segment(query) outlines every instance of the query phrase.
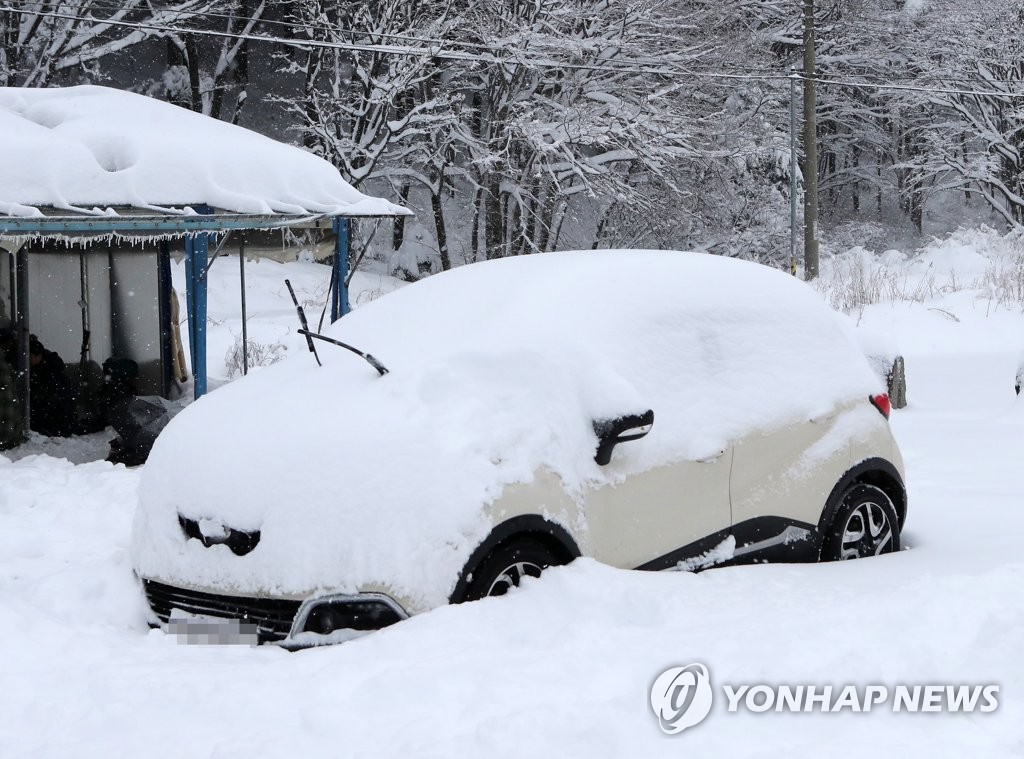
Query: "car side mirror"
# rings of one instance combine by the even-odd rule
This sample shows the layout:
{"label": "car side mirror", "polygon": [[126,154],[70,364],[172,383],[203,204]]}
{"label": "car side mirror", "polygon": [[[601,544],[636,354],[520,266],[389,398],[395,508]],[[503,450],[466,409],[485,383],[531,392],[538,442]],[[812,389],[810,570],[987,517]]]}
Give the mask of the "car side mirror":
{"label": "car side mirror", "polygon": [[647,435],[653,425],[654,417],[653,409],[640,414],[630,414],[611,419],[597,420],[592,423],[599,442],[595,456],[595,460],[598,465],[604,466],[610,462],[613,449],[620,443],[637,440]]}

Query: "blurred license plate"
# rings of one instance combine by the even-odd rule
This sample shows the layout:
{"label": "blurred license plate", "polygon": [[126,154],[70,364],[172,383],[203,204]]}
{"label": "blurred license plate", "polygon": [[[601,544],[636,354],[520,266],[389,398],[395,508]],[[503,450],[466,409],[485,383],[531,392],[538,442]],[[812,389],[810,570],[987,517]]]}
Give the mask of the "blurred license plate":
{"label": "blurred license plate", "polygon": [[168,631],[177,636],[180,642],[188,644],[225,645],[258,645],[258,630],[255,624],[242,620],[224,618],[198,614],[179,609],[174,607],[169,614]]}

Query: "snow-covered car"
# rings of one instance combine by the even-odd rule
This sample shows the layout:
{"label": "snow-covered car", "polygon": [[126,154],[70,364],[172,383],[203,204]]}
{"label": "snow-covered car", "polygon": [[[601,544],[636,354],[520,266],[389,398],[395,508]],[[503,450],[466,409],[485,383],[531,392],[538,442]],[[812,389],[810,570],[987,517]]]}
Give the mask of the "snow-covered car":
{"label": "snow-covered car", "polygon": [[644,251],[589,251],[536,255],[468,265],[403,288],[349,314],[326,331],[326,337],[371,353],[378,360],[366,363],[350,351],[317,340],[320,361],[304,354],[262,369],[197,401],[172,420],[157,441],[143,474],[132,542],[133,563],[155,617],[164,627],[231,619],[263,640],[298,646],[344,639],[354,632],[377,629],[441,605],[503,594],[526,576],[584,555],[623,569],[690,569],[771,559],[791,561],[838,560],[896,551],[907,509],[902,460],[888,425],[888,400],[844,320],[801,281],[757,264],[696,253]]}

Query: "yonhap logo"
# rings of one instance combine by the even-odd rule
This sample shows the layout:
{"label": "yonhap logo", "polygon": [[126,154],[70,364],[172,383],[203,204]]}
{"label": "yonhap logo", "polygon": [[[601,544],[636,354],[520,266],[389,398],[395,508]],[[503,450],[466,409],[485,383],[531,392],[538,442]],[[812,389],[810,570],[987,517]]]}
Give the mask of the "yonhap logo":
{"label": "yonhap logo", "polygon": [[[724,698],[722,709],[726,715],[741,712],[753,714],[776,713],[827,713],[888,711],[897,714],[933,713],[937,712],[991,714],[999,708],[1000,685],[996,684],[899,684],[831,685],[748,684],[736,685],[718,684]],[[676,735],[702,722],[711,713],[713,692],[708,669],[703,663],[668,668],[655,679],[650,690],[650,705],[662,731],[668,735]]]}
{"label": "yonhap logo", "polygon": [[689,665],[670,668],[657,677],[650,690],[650,701],[651,707],[657,717],[661,730],[668,735],[674,735],[698,724],[706,718],[711,710],[713,695],[708,669],[702,664],[694,663]]}

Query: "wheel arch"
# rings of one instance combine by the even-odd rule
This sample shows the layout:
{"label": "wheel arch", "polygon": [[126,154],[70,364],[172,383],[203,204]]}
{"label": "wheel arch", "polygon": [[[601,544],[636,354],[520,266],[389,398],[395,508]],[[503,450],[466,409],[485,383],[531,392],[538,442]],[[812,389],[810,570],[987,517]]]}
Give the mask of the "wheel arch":
{"label": "wheel arch", "polygon": [[560,556],[567,563],[580,556],[581,552],[576,541],[568,530],[560,524],[540,515],[527,514],[513,517],[495,526],[484,540],[476,547],[464,566],[449,597],[449,603],[459,603],[471,582],[474,573],[491,553],[500,547],[515,541],[525,539],[538,541]]}
{"label": "wheel arch", "polygon": [[880,458],[868,458],[858,463],[843,475],[830,493],[818,524],[818,536],[824,535],[840,506],[844,495],[853,485],[862,484],[871,485],[883,491],[892,503],[899,521],[898,525],[901,531],[907,515],[907,495],[902,476],[891,462]]}

